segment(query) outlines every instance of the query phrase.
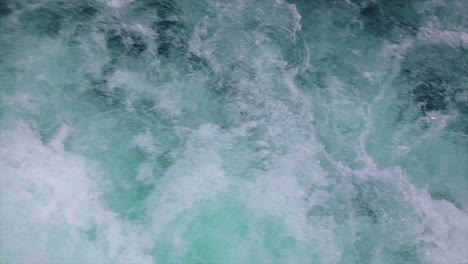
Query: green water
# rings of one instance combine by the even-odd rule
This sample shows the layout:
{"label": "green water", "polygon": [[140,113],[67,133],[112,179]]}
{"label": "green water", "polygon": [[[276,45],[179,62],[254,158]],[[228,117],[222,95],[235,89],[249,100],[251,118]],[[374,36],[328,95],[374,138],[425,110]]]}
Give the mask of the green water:
{"label": "green water", "polygon": [[468,4],[461,0],[115,0],[0,0],[0,263],[399,263],[468,263],[468,32]]}

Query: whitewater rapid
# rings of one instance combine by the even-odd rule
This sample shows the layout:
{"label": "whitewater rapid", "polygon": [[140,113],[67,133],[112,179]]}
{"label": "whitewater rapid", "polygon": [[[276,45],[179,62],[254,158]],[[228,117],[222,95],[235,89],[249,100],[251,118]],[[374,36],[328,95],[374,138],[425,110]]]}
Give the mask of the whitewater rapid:
{"label": "whitewater rapid", "polygon": [[88,0],[72,1],[50,0],[0,0],[0,263],[462,263],[468,263],[468,190],[468,27],[466,16],[468,5],[464,1],[408,0],[377,1],[365,0],[172,0]]}

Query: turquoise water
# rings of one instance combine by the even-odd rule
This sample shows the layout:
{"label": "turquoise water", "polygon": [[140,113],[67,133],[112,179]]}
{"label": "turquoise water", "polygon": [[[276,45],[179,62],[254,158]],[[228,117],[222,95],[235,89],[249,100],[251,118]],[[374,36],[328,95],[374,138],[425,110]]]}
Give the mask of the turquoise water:
{"label": "turquoise water", "polygon": [[0,263],[412,263],[468,263],[468,19],[468,3],[458,0],[79,0],[0,0]]}

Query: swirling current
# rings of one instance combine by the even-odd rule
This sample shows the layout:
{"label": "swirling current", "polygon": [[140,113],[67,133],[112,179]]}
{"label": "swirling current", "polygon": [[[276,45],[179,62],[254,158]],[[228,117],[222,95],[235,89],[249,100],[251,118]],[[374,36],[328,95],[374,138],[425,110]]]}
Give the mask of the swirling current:
{"label": "swirling current", "polygon": [[459,0],[27,0],[0,0],[0,263],[302,263],[433,263],[468,264],[468,85],[468,2]]}

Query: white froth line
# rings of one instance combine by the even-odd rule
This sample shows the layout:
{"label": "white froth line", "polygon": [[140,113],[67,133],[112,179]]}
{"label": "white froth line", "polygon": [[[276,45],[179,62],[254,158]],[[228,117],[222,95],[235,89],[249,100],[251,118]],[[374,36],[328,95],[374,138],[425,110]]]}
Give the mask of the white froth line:
{"label": "white froth line", "polygon": [[57,151],[63,151],[63,145],[64,141],[68,136],[72,130],[68,125],[62,125],[59,130],[55,135],[48,145],[53,149]]}
{"label": "white froth line", "polygon": [[440,29],[440,26],[434,24],[430,24],[427,26],[422,28],[418,33],[417,38],[421,40],[432,41],[443,41],[449,44],[454,45],[460,45],[458,44],[468,45],[468,33],[463,31],[459,32],[460,31],[452,31]]}
{"label": "white froth line", "polygon": [[106,0],[105,3],[110,7],[116,8],[120,8],[125,6],[134,1],[135,0]]}

